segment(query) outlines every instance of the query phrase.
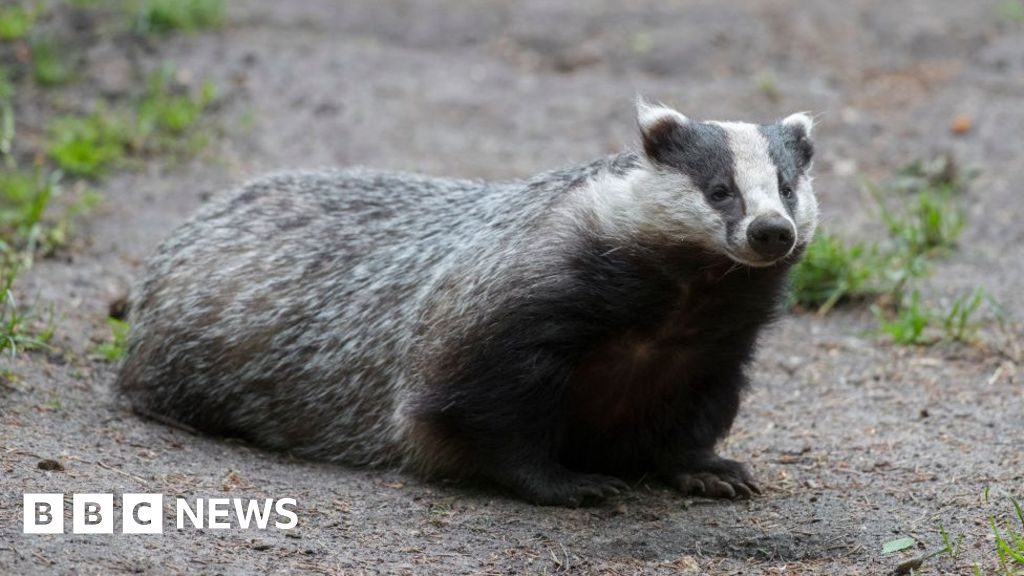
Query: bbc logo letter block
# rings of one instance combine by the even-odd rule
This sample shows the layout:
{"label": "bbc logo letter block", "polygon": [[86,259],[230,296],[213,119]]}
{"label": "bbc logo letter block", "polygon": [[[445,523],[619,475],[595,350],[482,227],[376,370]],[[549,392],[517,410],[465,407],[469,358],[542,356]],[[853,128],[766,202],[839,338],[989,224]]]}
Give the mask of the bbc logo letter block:
{"label": "bbc logo letter block", "polygon": [[[72,532],[76,534],[113,534],[115,513],[113,494],[84,493],[72,495]],[[163,532],[163,496],[159,494],[138,494],[126,493],[122,495],[121,532],[127,534],[158,534]],[[64,534],[64,494],[24,494],[23,532],[27,534]]]}

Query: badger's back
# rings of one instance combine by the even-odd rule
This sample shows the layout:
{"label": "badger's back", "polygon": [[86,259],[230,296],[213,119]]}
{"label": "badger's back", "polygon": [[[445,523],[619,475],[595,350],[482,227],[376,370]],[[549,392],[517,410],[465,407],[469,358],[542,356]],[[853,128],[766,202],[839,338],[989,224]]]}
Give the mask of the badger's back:
{"label": "badger's back", "polygon": [[363,171],[284,173],[258,180],[215,200],[169,238],[149,263],[146,275],[132,295],[131,334],[116,385],[140,411],[161,415],[204,430],[246,437],[264,446],[291,449],[300,454],[363,464],[379,463],[400,458],[402,423],[398,415],[409,385],[405,362],[420,300],[452,250],[478,236],[466,224],[480,219],[464,217],[484,205],[487,195],[501,192],[498,187],[472,182]]}

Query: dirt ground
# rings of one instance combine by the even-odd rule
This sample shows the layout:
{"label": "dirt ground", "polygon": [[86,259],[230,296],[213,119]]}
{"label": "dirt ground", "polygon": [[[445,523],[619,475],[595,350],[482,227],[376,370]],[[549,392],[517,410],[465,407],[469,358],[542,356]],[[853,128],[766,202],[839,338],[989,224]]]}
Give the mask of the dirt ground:
{"label": "dirt ground", "polygon": [[[24,353],[12,364],[21,381],[0,387],[0,574],[496,573],[709,574],[885,574],[899,563],[940,545],[938,527],[966,536],[962,556],[927,560],[926,574],[968,573],[976,561],[988,574],[996,560],[988,519],[1011,511],[1006,495],[1024,496],[1024,377],[1021,373],[1019,311],[1024,303],[1024,199],[1024,25],[1001,14],[1002,1],[686,2],[394,0],[233,1],[223,30],[175,36],[142,53],[143,66],[167,61],[218,86],[221,98],[214,120],[225,129],[210,151],[183,166],[158,161],[102,181],[105,202],[78,227],[82,243],[69,254],[39,262],[20,282],[20,291],[55,305],[62,320],[55,344],[67,353]],[[842,309],[824,318],[791,314],[764,336],[748,397],[724,453],[751,464],[766,493],[751,501],[724,502],[682,497],[652,482],[594,508],[537,508],[481,486],[424,483],[392,471],[370,471],[306,462],[140,420],[117,405],[110,391],[113,367],[87,357],[106,331],[107,304],[132,283],[147,252],[211,194],[252,175],[276,169],[360,164],[462,177],[513,178],[607,153],[635,143],[631,99],[636,91],[664,101],[697,118],[768,120],[806,109],[818,117],[816,183],[826,228],[868,239],[882,230],[861,189],[861,177],[881,178],[910,161],[948,152],[981,173],[966,195],[969,219],[961,249],[937,265],[929,286],[935,295],[981,286],[1007,309],[1012,325],[996,346],[900,348],[863,333],[874,324],[866,309]],[[158,492],[170,496],[294,497],[300,521],[296,531],[174,530],[172,507],[164,535],[21,535],[21,500],[23,492]],[[116,44],[90,47],[78,91],[117,90],[128,62]],[[911,551],[882,556],[881,544],[904,535],[921,543]],[[972,130],[958,136],[949,129],[957,114],[971,118]],[[38,470],[41,459],[59,459],[65,471]]]}

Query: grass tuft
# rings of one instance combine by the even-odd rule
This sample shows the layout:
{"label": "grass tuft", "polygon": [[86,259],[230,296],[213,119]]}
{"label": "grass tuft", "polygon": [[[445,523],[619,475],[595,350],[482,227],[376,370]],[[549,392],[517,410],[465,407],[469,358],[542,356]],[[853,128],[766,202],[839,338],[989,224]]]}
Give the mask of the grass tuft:
{"label": "grass tuft", "polygon": [[88,178],[99,178],[118,165],[128,156],[155,153],[195,152],[206,143],[205,134],[197,130],[199,121],[216,95],[211,83],[205,83],[197,96],[172,85],[173,72],[166,67],[151,75],[147,84],[147,93],[137,102],[134,110],[109,110],[103,105],[89,115],[68,115],[57,118],[50,124],[48,154],[61,169],[71,174]]}
{"label": "grass tuft", "polygon": [[847,244],[837,237],[826,232],[816,236],[808,246],[803,259],[792,275],[793,298],[795,303],[806,308],[816,308],[819,314],[824,315],[839,302],[879,295],[877,277],[878,257],[876,248],[862,243]]}
{"label": "grass tuft", "polygon": [[917,162],[901,170],[896,178],[883,188],[866,182],[867,190],[876,203],[887,231],[886,238],[877,243],[848,243],[833,235],[821,233],[809,244],[803,258],[792,273],[792,303],[805,308],[816,308],[819,315],[827,314],[838,303],[860,300],[874,300],[871,309],[879,325],[877,333],[889,336],[895,344],[919,345],[943,341],[971,342],[981,324],[976,318],[986,297],[980,289],[957,296],[945,310],[923,302],[915,281],[927,275],[930,262],[948,254],[957,247],[966,222],[965,212],[955,203],[955,195],[963,191],[975,174],[958,170],[951,157],[940,157],[928,162]]}
{"label": "grass tuft", "polygon": [[[1016,498],[1009,497],[1013,510],[1013,516],[1009,521],[997,522],[995,516],[989,515],[989,524],[994,538],[999,576],[1019,576],[1023,573],[1017,568],[1024,567],[1024,508]],[[981,574],[981,567],[976,565],[974,570],[976,574]],[[988,494],[986,489],[986,502]]]}
{"label": "grass tuft", "polygon": [[998,6],[998,13],[1000,17],[1008,21],[1018,23],[1024,22],[1024,3],[1020,0],[1005,0]]}
{"label": "grass tuft", "polygon": [[71,174],[96,179],[122,159],[133,140],[131,122],[122,114],[113,113],[101,106],[94,112],[85,116],[69,115],[56,118],[49,127],[50,138],[47,152],[60,168]]}
{"label": "grass tuft", "polygon": [[96,347],[96,356],[101,359],[107,362],[117,362],[124,355],[129,329],[129,324],[122,320],[111,317],[107,317],[107,324],[111,332],[111,340]]}
{"label": "grass tuft", "polygon": [[26,36],[30,33],[34,26],[37,15],[36,11],[27,9],[18,4],[0,7],[0,41],[8,41],[20,39]]}
{"label": "grass tuft", "polygon": [[956,207],[952,200],[952,190],[946,187],[926,187],[921,189],[913,199],[909,207],[901,211],[895,211],[889,206],[885,196],[876,185],[868,184],[868,188],[877,203],[891,239],[900,245],[896,248],[905,257],[914,257],[921,256],[932,257],[942,255],[956,248],[965,224],[965,216],[963,210]]}
{"label": "grass tuft", "polygon": [[904,303],[891,315],[886,313],[880,305],[872,306],[872,311],[879,323],[878,332],[889,335],[894,343],[902,345],[917,345],[931,343],[925,335],[925,329],[929,326],[931,319],[930,313],[921,306],[919,291],[914,290],[909,299],[909,303]]}
{"label": "grass tuft", "polygon": [[220,27],[224,20],[224,0],[144,0],[135,12],[136,30],[143,34],[164,34],[176,31],[183,31],[188,32]]}
{"label": "grass tuft", "polygon": [[46,328],[40,330],[33,329],[32,322],[34,318],[31,310],[26,311],[21,308],[16,301],[12,286],[20,269],[15,265],[0,266],[0,354],[9,354],[11,358],[15,357],[19,350],[46,348],[54,330],[52,321],[48,323]]}
{"label": "grass tuft", "polygon": [[51,40],[43,39],[32,42],[31,51],[32,55],[33,77],[36,83],[43,87],[53,87],[65,84],[71,79],[71,71],[60,56],[55,44]]}
{"label": "grass tuft", "polygon": [[[137,132],[143,140],[154,137],[165,141],[169,137],[176,139],[195,127],[215,97],[215,90],[211,82],[204,82],[198,94],[194,95],[173,86],[173,69],[164,67],[150,75],[147,84],[147,93],[138,106],[137,123]],[[169,148],[168,143],[163,141],[161,148]]]}

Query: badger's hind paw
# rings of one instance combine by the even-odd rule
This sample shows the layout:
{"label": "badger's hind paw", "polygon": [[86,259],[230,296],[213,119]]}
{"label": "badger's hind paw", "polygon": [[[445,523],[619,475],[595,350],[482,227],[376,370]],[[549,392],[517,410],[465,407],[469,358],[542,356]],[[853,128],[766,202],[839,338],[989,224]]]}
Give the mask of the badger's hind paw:
{"label": "badger's hind paw", "polygon": [[745,498],[751,498],[756,494],[761,494],[761,490],[745,467],[740,463],[722,458],[717,458],[707,463],[706,469],[676,473],[671,479],[673,486],[683,494],[713,498],[724,498],[728,499]]}
{"label": "badger's hind paw", "polygon": [[586,503],[595,503],[629,490],[628,484],[618,478],[595,474],[585,474],[566,472],[561,474],[534,476],[528,480],[519,482],[515,489],[524,498],[536,504],[542,505],[576,507]]}

